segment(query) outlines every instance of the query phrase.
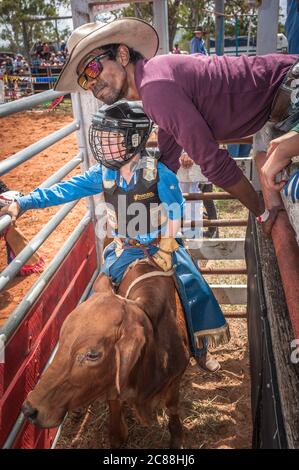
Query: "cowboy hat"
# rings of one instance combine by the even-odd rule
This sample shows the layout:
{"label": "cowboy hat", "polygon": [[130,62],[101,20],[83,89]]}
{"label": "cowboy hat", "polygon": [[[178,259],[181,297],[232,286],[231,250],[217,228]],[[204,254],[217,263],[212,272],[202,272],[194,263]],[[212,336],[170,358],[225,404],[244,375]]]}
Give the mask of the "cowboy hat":
{"label": "cowboy hat", "polygon": [[65,91],[72,92],[83,91],[77,82],[77,69],[78,65],[82,59],[84,57],[93,50],[109,44],[124,44],[141,53],[144,57],[148,59],[154,56],[158,50],[159,40],[156,30],[149,24],[142,19],[132,18],[124,18],[105,24],[99,22],[87,23],[75,29],[68,40],[67,47],[69,55],[65,64],[54,86],[55,91]]}
{"label": "cowboy hat", "polygon": [[205,32],[203,27],[200,25],[199,25],[195,28],[194,33],[202,32],[203,33]]}

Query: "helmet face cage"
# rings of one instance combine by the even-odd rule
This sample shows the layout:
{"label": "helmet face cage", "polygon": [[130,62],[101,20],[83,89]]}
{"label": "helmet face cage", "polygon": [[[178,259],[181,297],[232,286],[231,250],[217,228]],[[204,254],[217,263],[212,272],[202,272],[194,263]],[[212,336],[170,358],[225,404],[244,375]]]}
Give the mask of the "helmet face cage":
{"label": "helmet face cage", "polygon": [[101,110],[93,117],[89,132],[89,141],[94,158],[108,168],[118,169],[132,159],[136,154],[141,153],[144,149],[152,128],[152,124],[145,114],[140,117],[132,117],[131,115],[129,119],[113,119],[101,112]]}

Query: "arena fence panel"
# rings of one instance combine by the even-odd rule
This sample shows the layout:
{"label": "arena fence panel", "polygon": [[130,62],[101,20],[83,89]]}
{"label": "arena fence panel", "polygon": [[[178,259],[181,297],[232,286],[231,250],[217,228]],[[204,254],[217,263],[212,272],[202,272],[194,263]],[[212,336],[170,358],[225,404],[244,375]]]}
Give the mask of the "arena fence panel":
{"label": "arena fence panel", "polygon": [[[4,350],[4,360],[0,365],[0,397],[1,419],[0,445],[5,448],[48,448],[52,446],[57,430],[41,430],[24,421],[21,412],[21,406],[30,390],[34,387],[43,371],[51,359],[57,345],[60,328],[67,315],[81,302],[87,298],[100,267],[100,257],[98,241],[95,236],[94,203],[93,198],[88,198],[88,207],[86,213],[75,229],[10,316],[0,331],[0,345]],[[29,258],[45,241],[76,205],[77,200],[63,206],[4,270],[0,274],[0,291],[6,288]],[[0,175],[5,174],[32,158],[40,152],[75,131],[80,131],[83,121],[81,107],[75,104],[76,119],[69,125],[40,140],[0,163]],[[50,90],[0,106],[0,116],[4,117],[14,113],[27,110],[43,102],[64,95]],[[89,165],[86,152],[80,148],[78,154],[40,185],[44,188],[49,187],[62,179],[80,163],[85,170]],[[7,215],[0,219],[0,233],[7,228],[12,218]]]}

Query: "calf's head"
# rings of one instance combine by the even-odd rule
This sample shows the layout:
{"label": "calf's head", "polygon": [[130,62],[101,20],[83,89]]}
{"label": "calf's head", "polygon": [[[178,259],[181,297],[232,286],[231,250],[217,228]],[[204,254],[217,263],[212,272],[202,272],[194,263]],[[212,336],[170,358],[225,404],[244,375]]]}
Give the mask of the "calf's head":
{"label": "calf's head", "polygon": [[143,353],[147,337],[152,335],[151,326],[143,311],[132,302],[123,299],[115,295],[111,293],[96,292],[90,299],[75,309],[64,322],[60,335],[58,351],[51,364],[42,376],[35,388],[29,394],[22,408],[24,415],[38,426],[48,428],[60,425],[67,411],[89,404],[98,398],[107,399],[115,399],[121,396],[127,384],[130,373]]}

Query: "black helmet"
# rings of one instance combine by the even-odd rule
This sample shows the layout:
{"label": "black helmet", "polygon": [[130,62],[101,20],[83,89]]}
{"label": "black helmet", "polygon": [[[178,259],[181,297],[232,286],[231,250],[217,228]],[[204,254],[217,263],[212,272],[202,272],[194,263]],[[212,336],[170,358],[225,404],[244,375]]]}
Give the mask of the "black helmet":
{"label": "black helmet", "polygon": [[145,114],[142,107],[141,102],[121,100],[111,105],[104,105],[99,110],[92,118],[92,123],[89,130],[89,142],[95,159],[108,168],[119,168],[133,158],[137,153],[141,153],[145,148],[146,143],[152,129],[152,122]]}

